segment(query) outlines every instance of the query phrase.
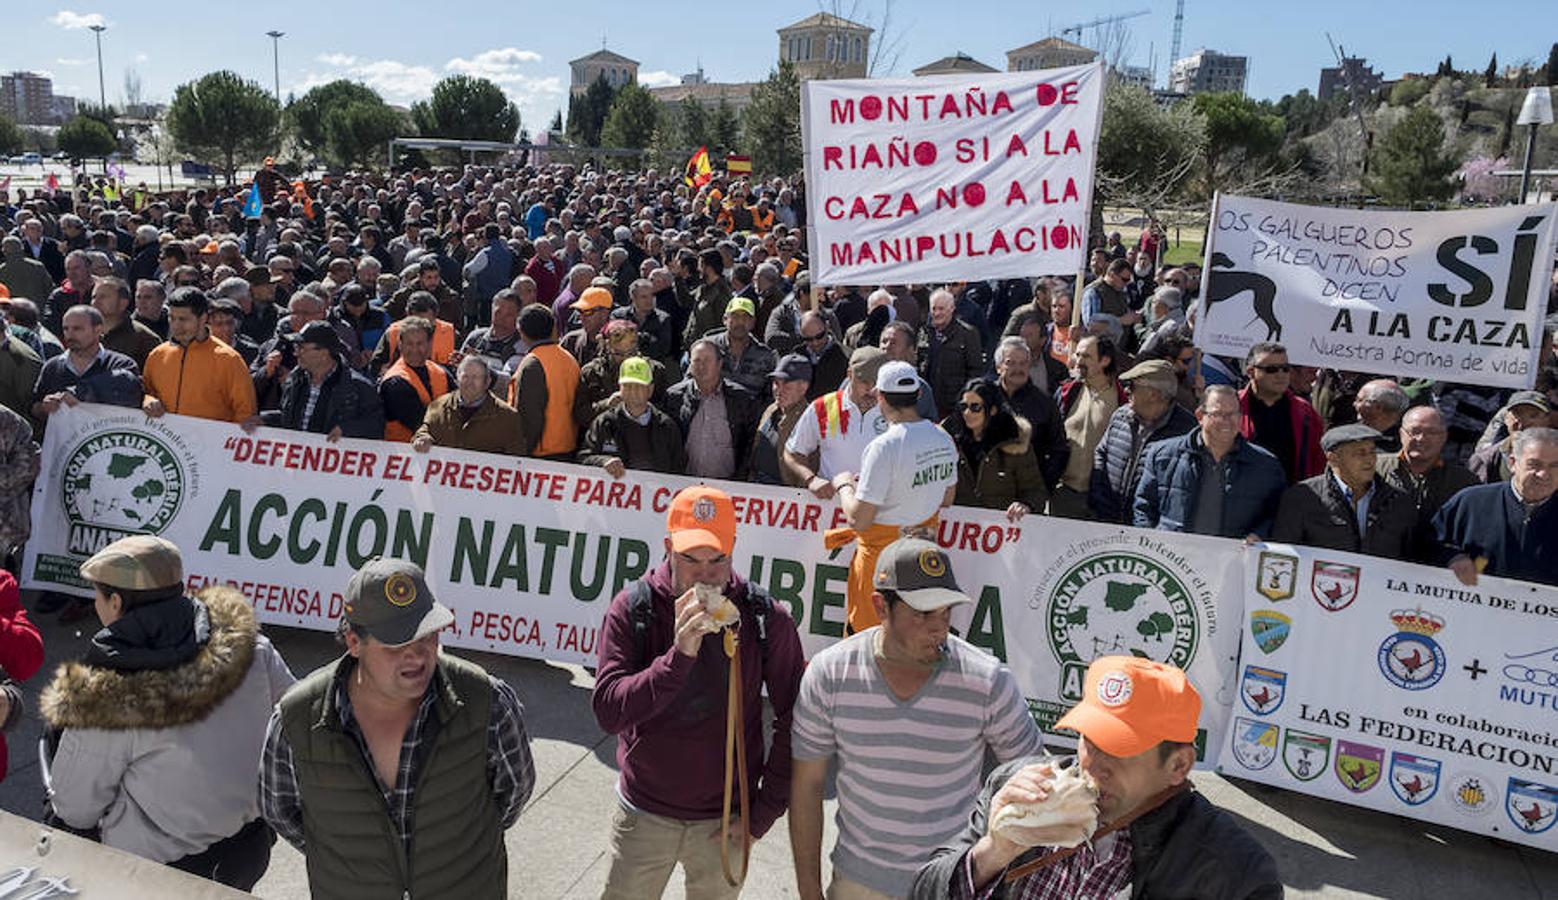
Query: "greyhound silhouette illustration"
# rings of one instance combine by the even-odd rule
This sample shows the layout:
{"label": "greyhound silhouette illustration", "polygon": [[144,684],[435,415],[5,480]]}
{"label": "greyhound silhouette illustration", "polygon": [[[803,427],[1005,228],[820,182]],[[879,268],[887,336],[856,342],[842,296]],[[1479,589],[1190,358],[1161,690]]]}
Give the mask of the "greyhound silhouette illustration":
{"label": "greyhound silhouette illustration", "polygon": [[1276,285],[1271,279],[1258,273],[1233,271],[1234,261],[1221,252],[1213,252],[1211,261],[1212,271],[1207,273],[1205,292],[1205,314],[1209,317],[1213,305],[1248,290],[1253,292],[1253,306],[1257,317],[1248,324],[1258,320],[1266,325],[1268,331],[1265,341],[1281,341],[1282,325],[1275,315],[1273,306],[1276,295]]}

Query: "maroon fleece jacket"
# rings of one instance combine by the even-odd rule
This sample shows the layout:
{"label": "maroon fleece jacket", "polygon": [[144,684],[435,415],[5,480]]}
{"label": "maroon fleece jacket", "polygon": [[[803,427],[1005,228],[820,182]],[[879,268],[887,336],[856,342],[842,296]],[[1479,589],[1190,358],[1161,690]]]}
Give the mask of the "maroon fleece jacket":
{"label": "maroon fleece jacket", "polygon": [[[664,561],[644,576],[651,590],[654,611],[642,661],[629,612],[630,585],[614,597],[603,620],[598,671],[591,705],[601,729],[618,736],[619,790],[629,805],[644,812],[682,820],[718,819],[722,809],[729,664],[719,635],[706,635],[696,658],[687,657],[674,649],[674,601],[669,563]],[[776,602],[768,618],[766,663],[747,595],[747,581],[733,574],[724,592],[742,611],[740,642],[742,658],[744,728],[752,809],[749,825],[754,838],[763,836],[786,808],[791,774],[791,732],[792,712],[805,662],[799,638],[787,605]],[[766,686],[773,713],[773,736],[765,759],[761,691]]]}

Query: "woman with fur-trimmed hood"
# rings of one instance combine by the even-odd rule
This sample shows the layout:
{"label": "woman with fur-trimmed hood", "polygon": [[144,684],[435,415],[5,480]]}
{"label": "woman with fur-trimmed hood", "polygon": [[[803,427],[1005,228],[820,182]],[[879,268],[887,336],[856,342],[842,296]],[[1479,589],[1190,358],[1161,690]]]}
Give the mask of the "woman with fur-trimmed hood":
{"label": "woman with fur-trimmed hood", "polygon": [[995,384],[976,377],[964,385],[956,411],[940,424],[953,438],[959,452],[959,469],[955,504],[1005,510],[1009,520],[1015,522],[1028,512],[1042,512],[1048,496],[1037,458],[1031,448],[1032,427],[1025,419],[1008,410],[1004,391]]}
{"label": "woman with fur-trimmed hood", "polygon": [[257,778],[267,725],[274,705],[295,679],[277,651],[260,632],[248,600],[234,589],[217,585],[186,596],[179,550],[170,542],[146,534],[116,540],[81,566],[81,576],[96,588],[95,609],[105,626],[92,637],[84,659],[63,664],[39,700],[53,754],[45,775],[51,819],[75,830],[99,834],[104,844],[247,891],[265,873],[275,835],[258,815]]}

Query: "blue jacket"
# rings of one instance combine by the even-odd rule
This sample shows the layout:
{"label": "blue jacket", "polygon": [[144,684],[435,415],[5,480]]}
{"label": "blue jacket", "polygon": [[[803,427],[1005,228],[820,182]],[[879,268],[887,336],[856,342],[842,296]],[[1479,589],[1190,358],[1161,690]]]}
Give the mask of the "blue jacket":
{"label": "blue jacket", "polygon": [[475,277],[475,291],[478,302],[484,305],[489,304],[497,292],[508,287],[512,278],[513,256],[506,243],[501,239],[489,242],[481,252],[488,254],[487,265]]}
{"label": "blue jacket", "polygon": [[[1194,516],[1203,464],[1199,427],[1185,435],[1156,443],[1147,452],[1143,460],[1141,479],[1135,494],[1133,524],[1139,527],[1185,532]],[[1264,538],[1269,536],[1279,499],[1288,486],[1281,464],[1269,452],[1239,437],[1227,456],[1228,475],[1225,489],[1222,536],[1240,538],[1252,532]]]}
{"label": "blue jacket", "polygon": [[1485,574],[1551,585],[1558,583],[1558,504],[1558,498],[1550,498],[1529,515],[1508,482],[1469,487],[1452,496],[1434,517],[1433,524],[1441,547],[1443,563],[1460,554],[1475,558],[1487,558]]}
{"label": "blue jacket", "polygon": [[1189,433],[1198,426],[1193,414],[1173,403],[1161,422],[1152,431],[1145,431],[1133,409],[1127,404],[1116,409],[1112,414],[1105,432],[1095,449],[1093,471],[1089,484],[1088,505],[1099,521],[1124,524],[1131,519],[1133,498],[1141,477],[1143,459],[1154,444]]}

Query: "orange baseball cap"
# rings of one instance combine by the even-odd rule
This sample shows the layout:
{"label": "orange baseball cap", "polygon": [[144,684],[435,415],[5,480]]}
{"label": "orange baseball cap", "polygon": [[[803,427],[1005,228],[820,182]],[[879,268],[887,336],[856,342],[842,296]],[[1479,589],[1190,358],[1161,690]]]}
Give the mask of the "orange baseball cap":
{"label": "orange baseball cap", "polygon": [[1190,743],[1196,738],[1202,700],[1181,669],[1161,663],[1129,656],[1107,656],[1093,660],[1086,673],[1083,699],[1060,719],[1055,727],[1077,731],[1095,746],[1112,756],[1131,757],[1147,751],[1164,741]]}
{"label": "orange baseball cap", "polygon": [[732,551],[736,535],[736,516],[732,500],[728,494],[716,488],[700,485],[683,489],[673,498],[667,517],[667,527],[673,552],[685,552],[698,548],[715,549],[728,556]]}
{"label": "orange baseball cap", "polygon": [[595,309],[610,309],[613,305],[613,298],[611,292],[601,287],[588,287],[576,301],[571,304],[572,308],[583,311]]}

